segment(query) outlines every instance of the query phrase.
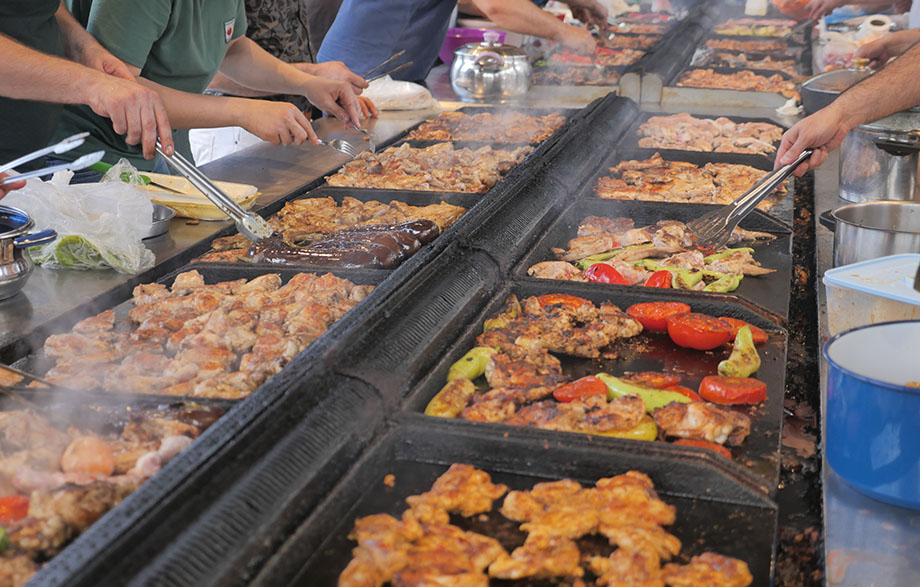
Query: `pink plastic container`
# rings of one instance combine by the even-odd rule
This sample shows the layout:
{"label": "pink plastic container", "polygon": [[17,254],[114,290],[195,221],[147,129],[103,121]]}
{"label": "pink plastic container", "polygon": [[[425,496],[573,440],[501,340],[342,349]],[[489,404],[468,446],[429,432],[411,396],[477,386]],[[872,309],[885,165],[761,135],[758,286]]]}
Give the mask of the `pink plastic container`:
{"label": "pink plastic container", "polygon": [[[449,28],[443,45],[439,53],[440,58],[448,67],[452,64],[455,49],[463,45],[470,43],[481,43],[484,39],[483,34],[490,29],[456,28]],[[498,42],[503,44],[505,37],[505,33],[501,31],[495,31],[499,36]]]}

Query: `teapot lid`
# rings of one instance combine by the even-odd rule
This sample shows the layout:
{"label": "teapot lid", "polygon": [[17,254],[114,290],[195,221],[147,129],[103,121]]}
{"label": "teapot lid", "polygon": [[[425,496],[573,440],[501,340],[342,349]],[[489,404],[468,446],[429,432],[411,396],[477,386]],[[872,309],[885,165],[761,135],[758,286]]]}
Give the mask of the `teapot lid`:
{"label": "teapot lid", "polygon": [[512,45],[503,44],[498,41],[500,34],[495,31],[485,31],[483,34],[484,40],[480,43],[470,43],[457,48],[454,55],[461,56],[477,56],[481,53],[488,52],[497,54],[505,58],[523,57],[527,59],[527,54],[521,49]]}

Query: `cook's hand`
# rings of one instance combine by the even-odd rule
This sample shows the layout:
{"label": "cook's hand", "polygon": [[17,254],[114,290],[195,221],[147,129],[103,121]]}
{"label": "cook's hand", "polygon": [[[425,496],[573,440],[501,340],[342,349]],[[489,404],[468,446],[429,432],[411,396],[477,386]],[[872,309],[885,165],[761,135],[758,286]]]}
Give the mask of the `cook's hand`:
{"label": "cook's hand", "polygon": [[827,107],[800,121],[787,131],[784,135],[775,160],[774,168],[791,163],[807,148],[813,148],[814,152],[810,158],[796,169],[795,175],[799,177],[822,164],[827,160],[829,153],[839,146],[850,129],[843,121],[842,116],[832,107]]}
{"label": "cook's hand", "polygon": [[600,25],[606,24],[608,13],[607,9],[595,0],[569,0],[567,3],[571,10],[575,18],[584,23],[594,23]]}
{"label": "cook's hand", "polygon": [[350,84],[344,82],[326,79],[314,76],[305,90],[304,95],[313,104],[324,112],[332,115],[344,122],[346,127],[353,125],[360,127],[360,108],[357,98],[351,88]]}
{"label": "cook's hand", "polygon": [[319,144],[319,140],[306,116],[295,106],[288,102],[279,102],[251,99],[239,99],[238,105],[240,109],[239,121],[241,126],[261,139],[276,145],[302,144],[308,140],[314,144]]}
{"label": "cook's hand", "polygon": [[892,58],[901,55],[915,43],[920,41],[920,33],[916,30],[908,30],[888,34],[881,38],[859,47],[854,54],[854,58],[869,58],[871,68],[880,69]]}
{"label": "cook's hand", "polygon": [[[20,181],[1,186],[0,187],[0,199],[6,196],[9,192],[20,189],[26,185],[25,179]],[[0,180],[2,180],[9,176],[4,173],[0,173]]]}
{"label": "cook's hand", "polygon": [[363,119],[370,118],[376,118],[378,115],[378,111],[376,107],[373,102],[369,99],[362,96],[358,96],[357,99],[360,106]]}
{"label": "cook's hand", "polygon": [[597,45],[596,41],[587,30],[578,27],[566,25],[562,34],[557,40],[568,48],[573,52],[585,55],[594,55],[597,49]]}
{"label": "cook's hand", "polygon": [[846,0],[811,0],[806,7],[809,12],[810,19],[818,19],[839,7],[844,5]]}
{"label": "cook's hand", "polygon": [[151,159],[156,155],[155,147],[158,136],[165,153],[172,156],[174,149],[171,128],[166,111],[157,93],[138,84],[132,76],[130,81],[111,75],[100,76],[94,73],[89,79],[87,96],[84,101],[97,114],[109,118],[116,133],[125,136],[126,142],[130,145],[142,144],[144,158]]}
{"label": "cook's hand", "polygon": [[331,61],[327,62],[314,64],[308,63],[298,63],[292,64],[303,72],[325,78],[350,83],[353,93],[360,94],[369,84],[361,77],[349,70],[345,64],[339,61]]}

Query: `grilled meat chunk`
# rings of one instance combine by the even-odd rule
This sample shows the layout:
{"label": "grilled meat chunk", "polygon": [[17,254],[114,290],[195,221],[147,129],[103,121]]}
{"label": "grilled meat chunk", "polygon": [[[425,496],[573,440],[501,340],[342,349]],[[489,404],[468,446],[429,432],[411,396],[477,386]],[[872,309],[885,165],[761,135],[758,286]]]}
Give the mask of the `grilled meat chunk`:
{"label": "grilled meat chunk", "polygon": [[664,580],[669,587],[696,587],[702,585],[710,585],[722,587],[745,587],[753,582],[753,578],[746,563],[742,561],[710,552],[706,552],[698,556],[693,557],[688,565],[668,564],[664,566],[662,574]]}
{"label": "grilled meat chunk", "polygon": [[637,426],[645,412],[645,405],[641,398],[634,396],[628,396],[608,401],[605,397],[594,396],[565,403],[557,402],[552,400],[537,402],[519,409],[502,423],[517,426],[525,426],[549,430],[595,432],[627,430]]}
{"label": "grilled meat chunk", "polygon": [[676,402],[655,410],[652,415],[659,427],[666,436],[702,440],[723,444],[727,443],[734,446],[740,445],[750,433],[751,422],[748,416],[737,411],[705,402],[677,403]]}
{"label": "grilled meat chunk", "polygon": [[526,578],[580,577],[585,573],[580,566],[580,551],[574,542],[565,538],[542,536],[531,536],[526,540],[524,545],[516,549],[509,555],[505,554],[489,566],[489,577],[514,580]]}
{"label": "grilled meat chunk", "polygon": [[493,484],[488,473],[464,464],[454,464],[436,480],[431,490],[420,495],[407,497],[406,501],[413,509],[422,505],[429,505],[450,512],[456,512],[463,516],[468,517],[491,510],[493,501],[506,493],[508,489],[505,485]]}
{"label": "grilled meat chunk", "polygon": [[600,587],[665,587],[659,557],[653,553],[646,551],[629,550],[621,547],[614,551],[608,558],[594,556],[589,559],[589,566],[591,570],[598,578],[596,584]]}

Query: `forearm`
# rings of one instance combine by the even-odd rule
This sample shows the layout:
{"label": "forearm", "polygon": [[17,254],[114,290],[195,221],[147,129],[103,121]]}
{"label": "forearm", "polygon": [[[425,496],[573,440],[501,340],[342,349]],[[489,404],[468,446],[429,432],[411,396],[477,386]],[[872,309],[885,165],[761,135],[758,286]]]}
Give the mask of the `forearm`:
{"label": "forearm", "polygon": [[82,55],[87,47],[98,45],[98,42],[81,26],[67,9],[62,2],[55,14],[55,17],[61,30],[61,34],[64,44],[65,55],[71,60],[82,63]]}
{"label": "forearm", "polygon": [[157,93],[164,105],[171,125],[173,129],[212,128],[226,126],[241,126],[242,99],[238,98],[189,93],[167,87],[142,77],[137,77],[139,83]]}
{"label": "forearm", "polygon": [[315,78],[290,64],[285,63],[271,55],[248,38],[242,37],[233,42],[228,50],[220,67],[219,72],[240,86],[253,91],[265,92],[261,95],[280,94],[304,95],[308,86]]}
{"label": "forearm", "polygon": [[[899,58],[894,60],[884,69],[846,91],[829,106],[838,113],[843,123],[850,129],[920,104],[920,44],[915,44]],[[889,91],[895,87],[898,91]]]}
{"label": "forearm", "polygon": [[468,0],[468,4],[488,18],[500,27],[518,33],[556,40],[563,36],[566,25],[556,18],[533,4],[528,0]]}
{"label": "forearm", "polygon": [[208,90],[218,92],[235,96],[239,96],[257,98],[272,95],[271,92],[260,91],[249,88],[238,83],[219,72],[218,72],[208,86]]}
{"label": "forearm", "polygon": [[34,100],[66,104],[86,104],[92,83],[105,74],[90,69],[74,62],[46,54],[27,47],[8,37],[0,35],[0,52],[4,57],[0,62],[0,78],[3,82],[0,86],[0,94],[8,98]]}

